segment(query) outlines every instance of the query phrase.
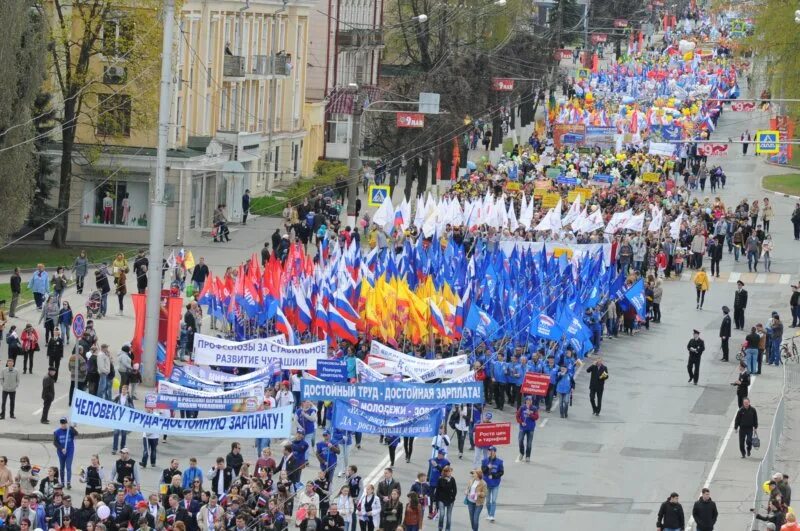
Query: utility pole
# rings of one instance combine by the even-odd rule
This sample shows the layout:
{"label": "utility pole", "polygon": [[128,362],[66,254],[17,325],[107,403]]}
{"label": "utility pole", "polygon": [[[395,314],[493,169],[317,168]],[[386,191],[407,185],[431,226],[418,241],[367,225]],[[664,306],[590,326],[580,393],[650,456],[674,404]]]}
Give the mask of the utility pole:
{"label": "utility pole", "polygon": [[268,108],[268,160],[270,165],[267,175],[272,175],[272,179],[268,178],[268,191],[272,188],[279,163],[276,157],[274,160],[273,138],[275,125],[276,107],[276,96],[277,84],[276,75],[278,38],[278,34],[280,30],[280,19],[279,14],[285,11],[288,0],[283,0],[283,6],[273,14],[274,25],[272,37],[272,41],[270,59],[270,72],[271,76],[269,80],[269,98],[270,102]]}
{"label": "utility pole", "polygon": [[361,132],[361,120],[363,112],[363,96],[360,90],[356,89],[354,97],[350,140],[349,159],[349,169],[347,195],[347,210],[346,225],[352,227],[356,227],[356,205],[358,190],[358,183],[359,177],[362,167],[360,156]]}
{"label": "utility pole", "polygon": [[173,31],[175,23],[174,0],[164,0],[162,52],[156,169],[150,213],[148,286],[146,304],[146,319],[141,363],[143,384],[149,387],[156,385],[156,357],[161,300],[162,274],[162,267],[166,214],[165,189],[172,81],[172,61]]}

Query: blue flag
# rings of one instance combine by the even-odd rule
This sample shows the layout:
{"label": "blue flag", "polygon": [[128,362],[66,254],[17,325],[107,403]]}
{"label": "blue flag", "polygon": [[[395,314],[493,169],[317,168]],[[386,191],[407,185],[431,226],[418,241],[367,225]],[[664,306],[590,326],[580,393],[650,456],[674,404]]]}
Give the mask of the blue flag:
{"label": "blue flag", "polygon": [[644,290],[644,279],[640,279],[624,292],[624,298],[635,308],[640,319],[644,320],[646,317],[646,304]]}
{"label": "blue flag", "polygon": [[476,304],[472,304],[464,324],[465,329],[474,331],[475,335],[491,339],[495,335],[499,328],[498,323],[486,312],[480,309]]}
{"label": "blue flag", "polygon": [[530,333],[535,336],[551,340],[560,340],[563,334],[562,328],[557,324],[555,320],[544,313],[540,313],[532,321],[530,327]]}

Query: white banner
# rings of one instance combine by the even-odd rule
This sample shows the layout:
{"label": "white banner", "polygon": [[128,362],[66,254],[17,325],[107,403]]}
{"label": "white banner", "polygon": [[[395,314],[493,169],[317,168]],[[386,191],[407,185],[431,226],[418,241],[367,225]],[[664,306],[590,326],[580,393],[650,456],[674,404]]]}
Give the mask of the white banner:
{"label": "white banner", "polygon": [[267,367],[273,360],[278,360],[282,369],[289,370],[316,370],[316,361],[327,359],[327,343],[323,341],[292,346],[281,344],[270,338],[259,338],[241,342],[236,342],[195,333],[194,340],[194,347],[195,363],[201,365],[258,368]]}
{"label": "white banner", "polygon": [[[463,355],[437,360],[431,360],[416,358],[403,353],[373,340],[371,343],[370,356],[377,356],[395,364],[395,371],[411,377],[412,379],[423,382],[443,378],[452,378],[460,375],[469,370],[467,356]],[[387,363],[387,370],[391,367]]]}
{"label": "white banner", "polygon": [[651,141],[649,147],[649,154],[653,155],[668,156],[673,156],[675,153],[675,145],[671,143],[659,143]]}

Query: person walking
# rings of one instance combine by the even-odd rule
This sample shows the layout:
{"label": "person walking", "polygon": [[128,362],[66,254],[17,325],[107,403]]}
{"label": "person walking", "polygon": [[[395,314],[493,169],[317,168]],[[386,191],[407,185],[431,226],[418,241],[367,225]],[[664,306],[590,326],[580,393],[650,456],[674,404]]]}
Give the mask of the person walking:
{"label": "person walking", "polygon": [[70,332],[74,316],[68,301],[63,301],[61,309],[58,316],[58,328],[60,329],[62,338],[66,344],[70,344]]}
{"label": "person walking", "polygon": [[742,407],[737,411],[734,423],[734,430],[738,432],[739,440],[739,447],[742,459],[751,455],[753,434],[757,432],[758,424],[758,418],[756,409],[751,406],[749,398],[743,398]]}
{"label": "person walking", "polygon": [[762,243],[761,248],[761,259],[763,260],[764,268],[766,272],[771,272],[771,263],[772,253],[774,249],[774,242],[772,238],[771,234],[766,234],[765,238]]}
{"label": "person walking", "polygon": [[54,331],[57,327],[58,318],[60,314],[60,304],[55,294],[53,294],[48,296],[46,303],[45,303],[38,322],[41,324],[44,320],[45,336],[44,342],[47,343],[52,336]]}
{"label": "person walking", "polygon": [[789,327],[793,328],[800,326],[800,286],[796,285],[791,285],[792,293],[790,297],[790,309],[792,317],[792,323]]}
{"label": "person walking", "polygon": [[498,458],[496,454],[497,450],[496,446],[490,446],[488,449],[489,454],[487,458],[482,461],[481,468],[488,489],[487,500],[487,509],[488,515],[487,517],[490,522],[495,522],[495,514],[501,479],[504,474],[504,468],[502,459]]}
{"label": "person walking", "polygon": [[751,381],[750,374],[748,373],[746,364],[743,360],[739,362],[739,373],[736,381],[730,385],[736,386],[736,390],[738,407],[742,408],[744,399],[748,397],[748,392]]}
{"label": "person walking", "polygon": [[28,283],[28,287],[32,292],[37,310],[41,311],[47,295],[50,289],[50,279],[43,263],[38,263],[36,269]]}
{"label": "person walking", "polygon": [[780,347],[782,342],[783,337],[784,327],[781,321],[778,313],[773,311],[769,324],[769,343],[768,364],[773,364],[778,367],[781,363]]}
{"label": "person walking", "polygon": [[86,252],[85,250],[81,250],[73,263],[73,273],[75,277],[76,285],[76,290],[78,294],[82,294],[84,288],[85,278],[88,272],[89,263]]}
{"label": "person walking", "polygon": [[43,403],[42,412],[40,422],[43,424],[49,424],[48,416],[50,407],[55,398],[56,369],[52,366],[48,368],[47,375],[43,378],[42,387],[42,392],[41,396]]}
{"label": "person walking", "polygon": [[728,362],[729,360],[729,341],[731,334],[731,318],[729,314],[730,310],[726,305],[722,307],[723,316],[722,323],[721,321],[719,336],[720,334],[722,357],[719,361]]}
{"label": "person walking", "polygon": [[609,376],[608,369],[603,363],[602,358],[597,358],[593,364],[587,367],[586,372],[590,374],[589,390],[590,400],[594,415],[599,416],[602,406],[602,400],[605,383]]}
{"label": "person walking", "polygon": [[701,496],[694,504],[692,514],[695,521],[695,527],[696,531],[713,531],[716,522],[719,514],[715,503],[711,498],[709,488],[703,488],[701,492]]}
{"label": "person walking", "polygon": [[734,298],[734,325],[736,330],[744,330],[745,318],[745,310],[747,306],[748,298],[748,292],[744,288],[744,284],[740,279],[737,283],[737,289]]}
{"label": "person walking", "polygon": [[109,346],[106,344],[102,344],[96,358],[96,363],[98,375],[98,381],[97,396],[106,400],[111,400],[111,389],[113,385],[113,376],[112,372],[113,366],[109,351]]}
{"label": "person walking", "polygon": [[793,211],[791,215],[790,220],[793,226],[793,230],[794,240],[800,240],[800,202],[797,202]]}
{"label": "person walking", "polygon": [[693,282],[696,289],[696,309],[702,309],[704,303],[705,295],[709,288],[709,279],[704,267],[700,267],[698,271],[694,275]]}
{"label": "person walking", "polygon": [[440,476],[437,481],[435,495],[438,511],[438,527],[439,531],[451,531],[452,519],[452,513],[457,493],[457,488],[455,480],[452,476],[452,468],[448,465],[443,468]]}
{"label": "person walking", "polygon": [[58,373],[60,367],[61,359],[63,358],[64,344],[60,330],[56,329],[53,336],[47,344],[48,367],[55,370],[54,380],[57,381]]}
{"label": "person walking", "polygon": [[74,391],[76,389],[83,391],[86,389],[86,383],[88,372],[88,365],[84,354],[84,350],[82,346],[76,346],[76,351],[70,357],[68,361],[68,369],[70,378],[69,401],[71,407]]}
{"label": "person walking", "polygon": [[66,276],[64,272],[64,266],[58,266],[54,275],[51,281],[53,289],[53,294],[56,299],[58,304],[60,304],[63,293],[68,285],[68,281]]}
{"label": "person walking", "polygon": [[108,278],[109,275],[106,262],[103,262],[95,271],[95,278],[96,290],[100,291],[101,297],[101,305],[98,317],[105,317],[107,312],[108,294],[111,290]]}
{"label": "person walking", "polygon": [[38,333],[29,322],[20,336],[23,358],[23,374],[26,374],[29,370],[32,375],[34,353],[40,350],[39,339]]}
{"label": "person walking", "polygon": [[556,378],[555,389],[559,397],[560,418],[568,418],[569,401],[572,389],[573,382],[571,374],[568,372],[567,367],[562,365]]}
{"label": "person walking", "polygon": [[15,362],[11,359],[6,360],[6,367],[0,373],[0,389],[2,389],[2,409],[0,409],[0,420],[5,419],[6,406],[7,400],[9,403],[9,411],[11,419],[15,419],[15,404],[16,392],[20,382],[19,372],[14,368]]}
{"label": "person walking", "polygon": [[687,347],[689,355],[687,366],[689,377],[688,382],[692,382],[697,385],[699,377],[701,356],[705,349],[704,341],[700,337],[700,332],[694,328],[692,339],[689,340]]}
{"label": "person walking", "polygon": [[124,306],[124,298],[127,293],[127,287],[126,287],[128,267],[127,266],[119,269],[118,273],[115,277],[114,281],[115,285],[115,290],[118,300],[119,310],[117,314],[119,316],[123,316]]}
{"label": "person walking", "polygon": [[745,245],[745,251],[748,263],[748,270],[751,272],[758,272],[757,266],[758,265],[761,242],[756,234],[756,231],[752,231],[750,235],[746,240]]}
{"label": "person walking", "polygon": [[62,481],[66,481],[66,488],[71,490],[72,463],[75,451],[75,440],[78,435],[77,430],[73,427],[68,425],[68,421],[66,417],[61,417],[59,421],[60,427],[53,432],[53,443],[56,448],[59,461],[60,473],[59,477]]}
{"label": "person walking", "polygon": [[539,418],[538,407],[533,405],[533,400],[531,396],[527,396],[523,405],[517,410],[516,419],[519,426],[518,442],[519,448],[519,455],[516,462],[521,462],[525,459],[525,462],[530,462],[534,432],[536,427],[536,423]]}
{"label": "person walking", "polygon": [[209,268],[205,262],[204,257],[200,257],[192,272],[191,280],[196,293],[202,293],[206,281],[210,274]]}
{"label": "person walking", "polygon": [[679,496],[677,492],[672,492],[667,500],[661,504],[657,518],[656,529],[659,531],[683,531],[685,528],[685,518],[683,509],[679,501]]}
{"label": "person walking", "polygon": [[13,318],[16,317],[16,310],[19,302],[19,298],[21,291],[21,283],[22,281],[19,268],[15,267],[9,281],[9,283],[11,294],[11,301],[9,311],[9,317]]}
{"label": "person walking", "polygon": [[469,514],[471,527],[471,531],[478,531],[479,527],[479,518],[488,494],[488,488],[483,478],[483,473],[481,469],[470,470],[470,481],[467,486],[465,493],[465,499]]}

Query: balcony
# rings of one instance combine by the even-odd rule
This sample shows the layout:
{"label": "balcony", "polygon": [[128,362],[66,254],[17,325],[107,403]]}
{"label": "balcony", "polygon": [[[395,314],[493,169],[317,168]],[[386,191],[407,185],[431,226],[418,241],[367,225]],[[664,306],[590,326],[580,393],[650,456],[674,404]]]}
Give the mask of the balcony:
{"label": "balcony", "polygon": [[250,56],[249,67],[246,74],[249,77],[289,76],[291,70],[291,56],[279,53],[274,56],[274,70],[272,63],[273,55],[256,55]]}
{"label": "balcony", "polygon": [[243,78],[246,76],[245,57],[241,56],[227,55],[224,56],[223,71],[223,77],[234,78]]}
{"label": "balcony", "polygon": [[383,34],[381,30],[371,29],[359,29],[347,28],[338,30],[336,37],[336,43],[341,48],[376,48],[384,45]]}

